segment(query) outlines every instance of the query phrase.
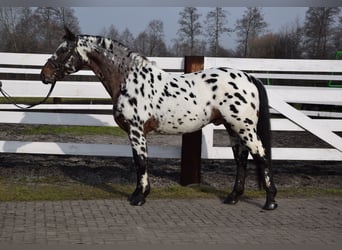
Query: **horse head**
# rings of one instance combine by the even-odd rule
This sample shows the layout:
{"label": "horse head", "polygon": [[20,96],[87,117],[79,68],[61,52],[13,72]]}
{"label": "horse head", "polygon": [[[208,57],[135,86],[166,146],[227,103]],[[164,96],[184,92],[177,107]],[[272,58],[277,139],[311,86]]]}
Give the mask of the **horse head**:
{"label": "horse head", "polygon": [[64,41],[58,46],[55,52],[48,60],[42,68],[40,76],[43,83],[48,84],[54,84],[58,80],[64,79],[62,78],[81,69],[83,65],[83,61],[80,55],[77,50],[77,40],[78,40],[77,36],[70,31],[66,26],[65,31],[66,33],[64,37]]}

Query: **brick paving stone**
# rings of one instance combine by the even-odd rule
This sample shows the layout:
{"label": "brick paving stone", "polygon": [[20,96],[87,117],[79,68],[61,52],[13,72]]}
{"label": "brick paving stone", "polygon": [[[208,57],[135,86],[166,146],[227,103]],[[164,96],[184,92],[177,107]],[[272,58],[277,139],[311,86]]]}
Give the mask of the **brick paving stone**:
{"label": "brick paving stone", "polygon": [[316,198],[304,198],[278,199],[279,207],[276,211],[265,211],[260,208],[264,199],[245,199],[234,206],[225,205],[219,199],[192,199],[188,200],[150,199],[143,207],[131,207],[126,200],[57,201],[15,202],[0,202],[0,247],[2,243],[17,244],[21,243],[58,245],[70,244],[105,245],[118,244],[174,244],[181,245],[196,244],[200,246],[204,244],[249,244],[253,245],[274,244],[305,244],[336,245],[342,243],[342,197]]}

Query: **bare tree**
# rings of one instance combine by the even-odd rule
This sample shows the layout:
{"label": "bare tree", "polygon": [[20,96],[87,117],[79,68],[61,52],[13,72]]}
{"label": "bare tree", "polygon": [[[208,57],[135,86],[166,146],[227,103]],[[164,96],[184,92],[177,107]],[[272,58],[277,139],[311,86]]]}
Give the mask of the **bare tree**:
{"label": "bare tree", "polygon": [[297,17],[296,21],[291,24],[287,25],[281,29],[281,30],[277,35],[278,37],[277,42],[275,46],[275,57],[278,58],[301,58],[303,55],[303,45],[304,39],[303,26],[300,22],[298,18]]}
{"label": "bare tree", "polygon": [[159,20],[152,20],[149,24],[146,31],[149,39],[149,56],[153,56],[160,55],[161,49],[161,47],[165,47],[163,40],[164,35],[163,22]]}
{"label": "bare tree", "polygon": [[118,40],[119,36],[119,33],[115,26],[112,24],[107,28],[103,28],[101,32],[100,31],[101,36],[107,37],[114,40]]}
{"label": "bare tree", "polygon": [[195,7],[186,7],[179,13],[180,17],[180,18],[178,22],[180,25],[179,31],[178,29],[179,40],[187,44],[189,49],[188,53],[191,55],[194,55],[196,51],[195,52],[196,44],[196,37],[200,35],[203,32],[201,31],[202,27],[201,24],[199,20],[200,15]]}
{"label": "bare tree", "polygon": [[334,49],[337,51],[342,51],[342,16],[341,16],[337,19],[339,19],[338,23],[335,28],[334,31],[333,38],[332,43],[333,41]]}
{"label": "bare tree", "polygon": [[61,17],[62,17],[60,21],[61,21],[60,26],[63,24],[63,26],[65,25],[71,30],[77,34],[81,32],[80,25],[79,27],[79,22],[76,16],[75,17],[75,13],[74,9],[65,7],[60,7],[57,9],[59,9]]}
{"label": "bare tree", "polygon": [[39,8],[4,8],[0,9],[0,24],[1,46],[1,50],[12,52],[49,52],[59,44],[64,33],[64,25],[68,26],[72,31],[79,33],[80,29],[78,25],[78,21],[74,14],[73,9],[67,8],[37,7]]}
{"label": "bare tree", "polygon": [[77,19],[74,15],[74,10],[70,8],[58,7],[39,7],[35,10],[34,15],[36,15],[37,21],[41,23],[35,24],[40,26],[40,31],[44,36],[43,47],[47,49],[48,48],[52,48],[56,46],[59,42],[64,33],[64,26],[66,26],[74,32],[79,34],[80,30]]}
{"label": "bare tree", "polygon": [[150,21],[147,27],[144,31],[139,34],[135,41],[136,48],[138,51],[146,56],[164,56],[168,55],[166,46],[164,42],[164,35],[163,22],[159,20],[154,20]]}
{"label": "bare tree", "polygon": [[340,9],[339,7],[311,7],[307,9],[305,21],[304,28],[306,38],[305,42],[305,46],[307,49],[307,56],[315,58],[326,58],[330,56],[329,50],[333,47],[331,41],[333,41],[332,37],[335,26]]}
{"label": "bare tree", "polygon": [[36,52],[40,51],[45,37],[42,33],[39,25],[39,21],[31,8],[23,8],[21,12],[21,16],[19,21],[16,26],[15,31],[16,42],[17,46],[16,48],[18,52]]}
{"label": "bare tree", "polygon": [[256,7],[248,7],[245,11],[241,19],[238,19],[236,23],[235,29],[237,32],[238,38],[238,45],[240,50],[242,50],[242,56],[246,57],[249,56],[249,49],[250,45],[254,39],[265,32],[267,24],[264,20],[263,15],[261,11],[263,9]]}
{"label": "bare tree", "polygon": [[21,8],[3,7],[5,8],[0,8],[0,30],[1,38],[0,45],[2,50],[6,50],[16,52],[18,51],[17,46],[18,48],[17,41],[15,31],[17,25],[20,20],[20,16]]}
{"label": "bare tree", "polygon": [[277,40],[278,36],[272,33],[269,33],[262,36],[259,36],[253,39],[253,43],[250,47],[249,57],[260,58],[275,58]]}
{"label": "bare tree", "polygon": [[187,44],[184,43],[178,39],[173,39],[172,42],[172,44],[168,50],[173,55],[171,56],[176,56],[181,57],[187,54],[189,50]]}
{"label": "bare tree", "polygon": [[135,40],[135,49],[140,53],[144,55],[148,55],[149,47],[149,40],[148,35],[146,31],[144,31],[140,33],[139,34]]}
{"label": "bare tree", "polygon": [[129,48],[132,49],[134,48],[134,43],[135,39],[133,35],[127,27],[120,35],[118,39],[119,41]]}
{"label": "bare tree", "polygon": [[206,36],[208,37],[210,50],[210,55],[213,56],[217,56],[219,55],[220,47],[220,37],[225,33],[231,32],[231,30],[226,27],[227,22],[226,15],[227,12],[222,8],[220,7],[216,7],[215,9],[207,13],[205,24],[206,24]]}

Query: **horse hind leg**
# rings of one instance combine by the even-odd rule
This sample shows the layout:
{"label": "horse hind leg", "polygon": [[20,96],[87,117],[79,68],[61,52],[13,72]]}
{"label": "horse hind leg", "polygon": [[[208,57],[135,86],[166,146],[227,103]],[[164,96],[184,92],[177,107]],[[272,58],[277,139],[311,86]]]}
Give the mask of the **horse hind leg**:
{"label": "horse hind leg", "polygon": [[273,178],[273,174],[272,167],[270,163],[266,158],[265,156],[261,156],[258,154],[252,154],[254,160],[257,166],[257,168],[259,172],[259,183],[260,181],[263,187],[266,192],[266,202],[264,206],[263,205],[263,209],[268,210],[272,210],[276,209],[278,205],[277,204],[275,200],[275,197],[277,193],[277,190],[274,183]]}
{"label": "horse hind leg", "polygon": [[249,154],[248,150],[245,146],[238,142],[232,147],[235,161],[237,166],[236,177],[234,187],[232,191],[226,198],[223,203],[230,204],[236,204],[238,201],[240,196],[244,193],[245,183],[246,172],[248,155]]}
{"label": "horse hind leg", "polygon": [[145,199],[150,192],[150,186],[147,169],[147,148],[146,139],[142,131],[136,130],[131,130],[129,134],[129,140],[130,138],[133,154],[133,158],[136,169],[137,177],[137,182],[135,190],[129,198],[129,200],[131,205],[140,206],[145,203]]}
{"label": "horse hind leg", "polygon": [[273,178],[273,173],[272,169],[271,160],[267,158],[266,152],[261,141],[255,132],[255,136],[253,136],[253,139],[247,140],[245,142],[246,146],[248,147],[255,162],[257,169],[259,181],[259,186],[261,183],[266,193],[266,202],[262,209],[268,210],[272,210],[276,209],[278,205],[275,201],[275,197],[277,193],[277,190],[274,183]]}
{"label": "horse hind leg", "polygon": [[266,202],[262,209],[269,210],[273,210],[277,208],[277,203],[275,202],[275,198],[277,191],[273,179],[273,173],[271,164],[271,160],[267,159],[266,151],[257,133],[255,128],[251,126],[246,126],[244,130],[239,135],[241,139],[243,144],[247,147],[253,158],[256,164],[259,179],[259,183],[261,183],[263,187],[266,192]]}

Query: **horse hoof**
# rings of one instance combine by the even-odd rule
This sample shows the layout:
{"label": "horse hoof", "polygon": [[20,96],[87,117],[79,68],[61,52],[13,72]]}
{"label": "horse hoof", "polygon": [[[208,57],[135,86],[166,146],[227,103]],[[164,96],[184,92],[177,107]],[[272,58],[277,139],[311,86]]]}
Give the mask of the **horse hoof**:
{"label": "horse hoof", "polygon": [[145,198],[143,194],[138,194],[140,195],[132,195],[129,199],[131,205],[134,206],[141,206],[146,202]]}
{"label": "horse hoof", "polygon": [[234,204],[238,203],[239,200],[238,199],[233,197],[229,195],[229,197],[228,195],[224,201],[225,204],[236,205]]}
{"label": "horse hoof", "polygon": [[278,206],[276,202],[274,201],[272,202],[266,202],[266,203],[263,208],[265,210],[275,210]]}

